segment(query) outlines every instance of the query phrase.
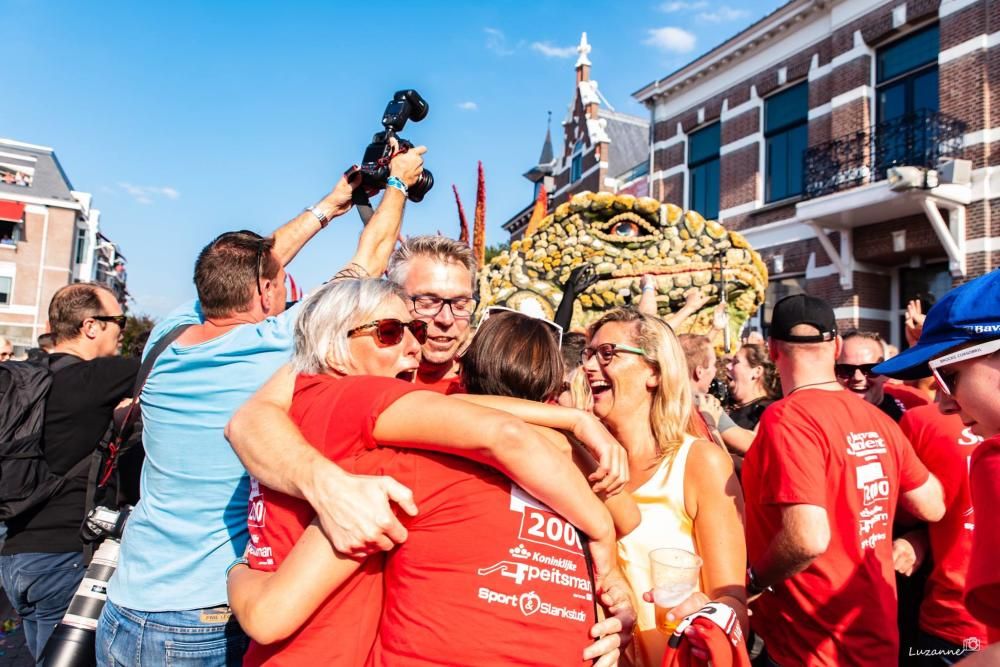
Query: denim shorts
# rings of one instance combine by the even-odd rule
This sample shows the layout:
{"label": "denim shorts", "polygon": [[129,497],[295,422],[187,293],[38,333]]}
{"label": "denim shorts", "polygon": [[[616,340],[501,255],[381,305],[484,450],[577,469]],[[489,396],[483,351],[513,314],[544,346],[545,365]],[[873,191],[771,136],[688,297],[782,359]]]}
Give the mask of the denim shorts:
{"label": "denim shorts", "polygon": [[102,666],[125,667],[197,666],[202,667],[240,667],[249,641],[227,606],[183,611],[151,612],[136,611],[116,606],[109,600],[105,606],[99,622],[96,640],[97,664]]}

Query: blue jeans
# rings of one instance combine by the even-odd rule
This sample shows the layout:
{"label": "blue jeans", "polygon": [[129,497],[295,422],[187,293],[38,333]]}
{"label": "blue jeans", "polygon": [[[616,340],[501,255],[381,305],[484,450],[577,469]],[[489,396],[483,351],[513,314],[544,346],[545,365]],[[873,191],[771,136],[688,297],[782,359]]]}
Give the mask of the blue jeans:
{"label": "blue jeans", "polygon": [[227,606],[205,609],[159,612],[142,612],[116,606],[109,600],[103,609],[98,627],[96,641],[97,664],[103,667],[159,667],[164,666],[239,667],[249,642]]}
{"label": "blue jeans", "polygon": [[20,553],[0,556],[0,577],[5,591],[12,605],[22,619],[27,647],[34,658],[40,656],[51,634],[64,615],[85,573],[83,554],[79,552],[67,553]]}

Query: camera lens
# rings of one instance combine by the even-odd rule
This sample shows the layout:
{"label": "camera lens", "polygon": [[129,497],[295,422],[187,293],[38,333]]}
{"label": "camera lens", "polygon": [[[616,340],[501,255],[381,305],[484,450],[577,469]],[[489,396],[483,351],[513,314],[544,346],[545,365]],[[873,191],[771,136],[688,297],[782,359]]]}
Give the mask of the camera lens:
{"label": "camera lens", "polygon": [[433,187],[434,181],[432,173],[428,170],[424,169],[420,177],[413,185],[408,188],[408,198],[414,202],[420,202],[431,188]]}

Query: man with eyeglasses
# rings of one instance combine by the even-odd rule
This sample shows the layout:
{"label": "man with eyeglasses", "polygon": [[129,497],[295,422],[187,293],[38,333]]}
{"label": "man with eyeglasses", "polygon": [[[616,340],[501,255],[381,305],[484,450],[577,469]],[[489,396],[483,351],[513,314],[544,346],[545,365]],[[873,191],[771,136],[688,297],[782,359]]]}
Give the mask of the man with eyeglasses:
{"label": "man with eyeglasses", "polygon": [[[966,429],[985,439],[972,452],[969,463],[969,480],[973,512],[963,519],[974,526],[965,585],[964,604],[973,617],[986,624],[990,648],[963,661],[963,665],[995,665],[1000,659],[1000,569],[995,564],[1000,548],[1000,453],[1000,285],[1000,270],[996,270],[947,293],[928,313],[918,343],[896,357],[877,366],[875,370],[888,376],[908,380],[933,375],[938,385],[939,410],[945,415],[957,415]],[[979,651],[981,642],[963,642],[964,648]]]}
{"label": "man with eyeglasses", "polygon": [[47,464],[54,475],[69,475],[54,496],[20,515],[7,520],[7,537],[0,556],[0,573],[7,596],[23,620],[27,648],[37,660],[57,623],[62,619],[85,570],[80,528],[84,518],[89,460],[104,433],[120,400],[130,396],[140,362],[135,359],[116,356],[126,318],[113,293],[97,283],[77,283],[63,287],[53,295],[47,314],[55,344],[47,362],[53,379],[46,401],[43,441]]}
{"label": "man with eyeglasses", "polygon": [[875,372],[873,367],[885,360],[885,349],[883,341],[877,333],[853,330],[843,334],[843,343],[838,361],[834,368],[837,379],[844,388],[874,405],[898,423],[903,416],[905,408],[900,402],[883,389],[888,378]]}
{"label": "man with eyeglasses", "polygon": [[[141,393],[145,458],[139,501],[131,515],[122,542],[118,568],[110,581],[97,635],[98,665],[162,665],[164,658],[214,667],[240,665],[248,640],[227,608],[226,567],[246,550],[249,476],[224,437],[229,416],[292,354],[297,306],[286,310],[285,267],[329,222],[351,210],[355,174],[350,170],[325,197],[266,238],[249,231],[223,233],[201,250],[193,276],[199,299],[178,309],[152,330],[146,353],[168,336],[180,335],[159,354]],[[325,524],[335,536],[352,535],[375,525],[375,508],[353,505],[357,496],[383,498],[404,492],[390,479],[352,477],[317,452],[308,464],[311,474],[293,493],[327,509]],[[354,258],[344,271],[361,275],[382,273],[400,229],[407,190],[422,174],[422,146],[392,158],[388,185],[376,211],[362,232]]]}
{"label": "man with eyeglasses", "polygon": [[473,296],[476,265],[469,245],[441,236],[416,236],[404,240],[390,258],[388,273],[389,279],[402,287],[408,298],[411,315],[428,323],[428,336],[421,349],[421,363],[413,381],[447,393],[458,390],[458,356],[467,343],[471,331],[470,320],[476,305]]}

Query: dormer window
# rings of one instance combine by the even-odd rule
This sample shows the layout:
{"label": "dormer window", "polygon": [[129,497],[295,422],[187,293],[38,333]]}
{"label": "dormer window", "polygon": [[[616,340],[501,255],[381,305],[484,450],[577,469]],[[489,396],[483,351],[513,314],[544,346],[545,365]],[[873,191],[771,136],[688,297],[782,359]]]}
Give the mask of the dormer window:
{"label": "dormer window", "polygon": [[570,182],[577,182],[582,176],[583,141],[577,141],[574,147],[571,167]]}

